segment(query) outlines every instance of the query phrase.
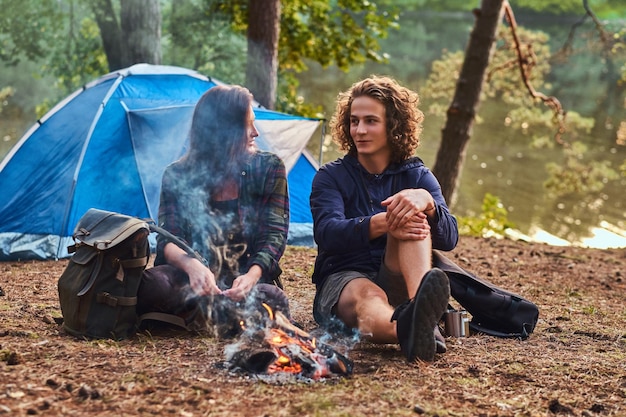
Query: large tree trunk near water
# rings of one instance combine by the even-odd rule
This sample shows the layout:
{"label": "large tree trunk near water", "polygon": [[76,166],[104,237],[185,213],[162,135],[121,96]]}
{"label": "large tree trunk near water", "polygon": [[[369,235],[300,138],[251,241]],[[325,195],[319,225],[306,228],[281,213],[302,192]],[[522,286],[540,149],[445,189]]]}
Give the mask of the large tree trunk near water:
{"label": "large tree trunk near water", "polygon": [[248,44],[248,53],[246,69],[246,85],[260,104],[270,109],[275,109],[277,84],[278,64],[278,44],[280,32],[280,25],[281,7],[280,0],[248,0],[248,30],[247,34]]}
{"label": "large tree trunk near water", "polygon": [[121,3],[121,19],[122,39],[124,43],[122,63],[124,67],[139,63],[161,64],[161,17],[160,4],[159,0],[123,0]]}
{"label": "large tree trunk near water", "polygon": [[503,7],[504,0],[482,0],[481,8],[474,11],[476,19],[470,38],[452,102],[447,111],[447,120],[442,132],[442,141],[437,154],[433,172],[437,177],[442,187],[442,192],[448,204],[453,205],[456,187],[458,183],[467,144],[471,136],[471,131],[479,103],[483,83],[486,71],[493,52],[497,29],[502,19]]}
{"label": "large tree trunk near water", "polygon": [[139,63],[161,64],[161,14],[159,0],[122,0],[120,16],[121,27],[115,12],[111,0],[93,0],[91,7],[100,31],[101,38],[110,71],[115,71]]}
{"label": "large tree trunk near water", "polygon": [[122,38],[121,31],[111,0],[95,0],[90,4],[95,17],[96,22],[99,28],[102,42],[110,71],[112,71],[123,68],[122,59]]}

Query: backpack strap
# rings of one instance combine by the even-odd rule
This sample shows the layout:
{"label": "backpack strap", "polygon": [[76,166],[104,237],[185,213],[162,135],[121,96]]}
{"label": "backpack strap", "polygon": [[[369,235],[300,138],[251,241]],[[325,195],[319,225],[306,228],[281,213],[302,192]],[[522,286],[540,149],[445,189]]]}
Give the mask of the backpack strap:
{"label": "backpack strap", "polygon": [[147,266],[148,262],[148,258],[149,257],[145,256],[143,257],[121,260],[119,262],[122,268],[127,269],[134,268],[138,268]]}
{"label": "backpack strap", "polygon": [[102,304],[106,304],[112,307],[121,306],[135,306],[137,303],[137,297],[133,297],[113,296],[107,292],[101,292],[96,295],[96,302]]}
{"label": "backpack strap", "polygon": [[193,257],[201,261],[204,265],[208,266],[208,261],[201,256],[198,252],[194,250],[185,242],[177,236],[162,228],[153,223],[148,223],[150,232],[155,232],[161,235],[166,238],[171,242],[175,244],[185,251],[190,257]]}
{"label": "backpack strap", "polygon": [[175,325],[184,329],[188,331],[192,331],[187,325],[184,319],[181,317],[171,314],[159,312],[147,312],[149,313],[142,314],[139,318],[139,324],[145,320],[154,320],[163,322]]}
{"label": "backpack strap", "polygon": [[87,293],[91,288],[95,282],[99,274],[103,264],[104,255],[101,251],[97,255],[96,265],[94,267],[88,281],[84,286],[77,294],[78,297],[80,297]]}

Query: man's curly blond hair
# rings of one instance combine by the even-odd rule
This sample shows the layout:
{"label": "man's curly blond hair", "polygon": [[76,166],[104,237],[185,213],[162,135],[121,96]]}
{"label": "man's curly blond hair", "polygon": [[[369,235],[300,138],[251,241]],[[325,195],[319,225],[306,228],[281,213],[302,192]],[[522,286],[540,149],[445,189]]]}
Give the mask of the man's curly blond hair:
{"label": "man's curly blond hair", "polygon": [[418,109],[419,97],[417,93],[401,85],[391,77],[374,75],[352,85],[350,89],[339,94],[337,100],[336,110],[330,122],[333,139],[341,149],[356,157],[356,150],[354,141],[350,134],[350,126],[351,106],[354,99],[361,96],[368,96],[382,103],[385,109],[387,137],[391,150],[391,162],[399,163],[413,156],[416,149],[419,145],[424,116],[422,111]]}

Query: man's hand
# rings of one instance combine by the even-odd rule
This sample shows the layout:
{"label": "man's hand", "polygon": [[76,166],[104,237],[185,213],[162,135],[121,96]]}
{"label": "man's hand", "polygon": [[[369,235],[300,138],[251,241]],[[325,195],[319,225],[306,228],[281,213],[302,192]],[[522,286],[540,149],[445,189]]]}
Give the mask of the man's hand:
{"label": "man's hand", "polygon": [[424,189],[404,189],[381,202],[382,206],[387,208],[386,214],[386,218],[388,229],[391,232],[399,228],[403,228],[409,221],[414,220],[419,223],[420,213],[425,220],[424,212],[430,210],[435,207],[433,199],[429,192]]}
{"label": "man's hand", "polygon": [[395,238],[399,240],[425,240],[430,234],[430,226],[428,222],[427,217],[423,212],[419,212],[418,214],[396,229],[389,229],[388,233]]}

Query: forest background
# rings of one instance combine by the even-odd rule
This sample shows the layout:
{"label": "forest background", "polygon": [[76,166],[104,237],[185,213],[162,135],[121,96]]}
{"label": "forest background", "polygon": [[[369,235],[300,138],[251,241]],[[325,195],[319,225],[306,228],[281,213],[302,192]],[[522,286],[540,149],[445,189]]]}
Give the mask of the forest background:
{"label": "forest background", "polygon": [[[301,115],[330,119],[336,94],[358,79],[372,73],[384,73],[419,91],[427,116],[423,144],[418,153],[431,167],[442,145],[441,130],[446,121],[475,21],[472,7],[501,7],[502,1],[465,2],[457,0],[437,1],[300,1],[131,0],[120,2],[109,0],[34,1],[0,0],[0,66],[0,156],[4,156],[31,124],[67,94],[107,72],[140,62],[176,65],[194,69],[225,82],[247,85],[266,107]],[[623,196],[626,134],[626,66],[625,29],[626,3],[603,1],[519,1],[510,2],[518,26],[501,18],[476,110],[476,116],[468,128],[469,147],[461,152],[444,153],[444,158],[459,158],[462,170],[448,201],[460,217],[463,233],[481,236],[511,234],[537,240],[598,246],[626,246]],[[327,134],[308,148],[324,163],[340,155]],[[529,94],[524,81],[536,91],[560,100],[562,115]],[[265,70],[251,71],[267,60],[257,45],[272,41],[277,51]],[[255,30],[275,37],[254,43]],[[520,57],[512,46],[516,35],[521,40]],[[520,76],[519,59],[526,60],[526,76]]]}
{"label": "forest background", "polygon": [[[430,366],[408,365],[396,346],[361,344],[349,352],[355,365],[353,377],[325,383],[273,383],[227,371],[223,362],[227,341],[187,334],[141,333],[134,341],[82,341],[66,336],[54,320],[60,316],[57,281],[69,260],[0,263],[0,414],[11,415],[347,416],[358,415],[418,416],[623,416],[626,397],[624,279],[626,261],[624,249],[555,248],[544,244],[464,236],[450,255],[464,268],[534,301],[540,308],[540,321],[528,341],[494,338],[482,335],[448,340],[448,352]],[[512,0],[524,45],[533,45],[531,85],[538,91],[558,97],[567,113],[567,130],[556,140],[553,110],[529,96],[516,63],[509,25],[502,20],[485,79],[453,211],[462,215],[463,228],[479,235],[505,233],[514,219],[518,227],[527,219],[540,220],[545,229],[573,243],[608,218],[623,235],[624,225],[624,26],[625,1]],[[138,61],[186,66],[230,83],[247,84],[248,48],[245,14],[249,5],[281,3],[276,0],[227,1],[183,0],[0,0],[0,86],[3,95],[0,118],[0,155],[4,155],[30,125],[62,97],[105,73]],[[471,11],[480,4],[458,0],[355,1],[282,1],[275,107],[281,111],[330,118],[336,94],[363,76],[375,72],[387,73],[420,92],[427,116],[421,155],[430,166],[438,150],[474,26],[480,15]],[[281,263],[294,318],[308,330],[316,328],[310,313],[314,290],[310,277],[316,250],[289,246]],[[322,145],[311,142],[311,151],[327,160],[338,155],[326,136]],[[119,35],[115,45],[143,45],[133,53],[111,50],[109,41]],[[479,6],[501,7],[502,0],[483,0]],[[139,43],[134,35],[145,32],[154,42]]]}

